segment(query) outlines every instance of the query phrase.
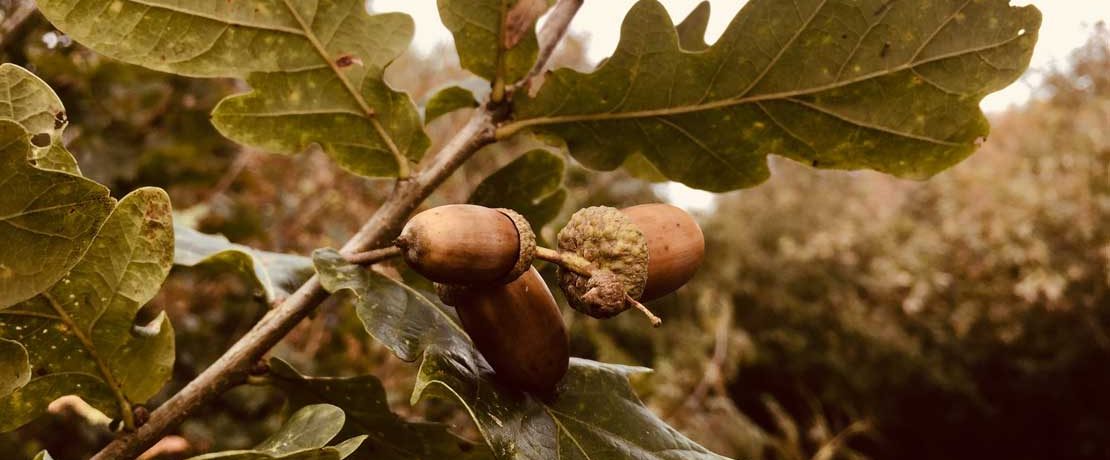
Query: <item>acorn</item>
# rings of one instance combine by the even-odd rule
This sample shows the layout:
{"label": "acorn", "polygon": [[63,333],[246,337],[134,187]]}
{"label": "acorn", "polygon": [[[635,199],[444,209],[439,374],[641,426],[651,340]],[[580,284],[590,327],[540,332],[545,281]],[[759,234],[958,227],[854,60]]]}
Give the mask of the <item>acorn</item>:
{"label": "acorn", "polygon": [[556,385],[566,373],[569,365],[569,339],[557,303],[537,270],[532,268],[508,284],[497,284],[462,286],[437,285],[442,301],[456,308],[464,329],[495,372],[495,378],[513,387],[544,396],[553,394]]}
{"label": "acorn", "polygon": [[577,211],[558,235],[559,255],[565,262],[560,270],[560,285],[566,294],[570,305],[579,311],[598,318],[610,318],[634,306],[648,315],[657,327],[661,321],[639,302],[654,300],[678,289],[694,275],[704,256],[704,237],[697,223],[689,214],[677,207],[665,204],[645,204],[622,209],[601,206],[587,208]]}
{"label": "acorn", "polygon": [[472,285],[494,283],[509,283],[529,269],[535,255],[536,239],[531,227],[523,216],[509,209],[496,209],[467,204],[452,204],[433,208],[419,213],[407,223],[394,243],[399,248],[406,263],[423,276],[435,282],[454,285]]}
{"label": "acorn", "polygon": [[621,210],[643,234],[647,240],[648,252],[648,265],[647,282],[638,300],[649,301],[665,296],[686,284],[696,273],[704,257],[705,245],[704,236],[698,224],[691,215],[676,206],[659,203],[632,206]]}

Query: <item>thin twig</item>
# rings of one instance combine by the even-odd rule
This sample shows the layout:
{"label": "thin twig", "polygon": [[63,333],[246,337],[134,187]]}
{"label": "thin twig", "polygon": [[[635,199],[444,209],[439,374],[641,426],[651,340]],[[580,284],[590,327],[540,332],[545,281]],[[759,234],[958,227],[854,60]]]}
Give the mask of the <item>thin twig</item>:
{"label": "thin twig", "polygon": [[[328,296],[317,276],[313,276],[285,300],[272,309],[214,363],[181,390],[151,413],[150,420],[134,432],[122,435],[97,453],[91,460],[110,460],[133,459],[152,446],[171,429],[203,405],[234,386],[246,381],[252,366]],[[431,165],[413,176],[397,181],[390,195],[363,226],[340,250],[342,254],[352,254],[383,246],[398,233],[408,217],[427,197],[480,148],[494,142],[495,112],[488,108],[476,111],[470,120],[439,152]],[[544,28],[564,29],[574,15],[570,14],[550,17]],[[541,40],[540,58],[536,65],[542,68],[551,53],[547,48],[554,48],[559,40]],[[541,31],[541,36],[558,37],[563,35]],[[569,1],[561,0],[560,5]]]}
{"label": "thin twig", "polygon": [[15,0],[7,15],[3,19],[0,23],[0,47],[6,44],[8,37],[12,36],[14,31],[24,24],[24,23],[35,11],[35,5],[33,1],[29,0]]}
{"label": "thin twig", "polygon": [[531,87],[535,79],[544,72],[555,49],[565,35],[571,21],[583,4],[585,0],[559,0],[548,15],[544,26],[540,31],[537,37],[540,47],[538,58],[535,64],[524,78],[512,86],[510,90],[515,91],[521,88],[527,89]]}
{"label": "thin twig", "polygon": [[377,249],[350,254],[345,256],[345,260],[349,263],[363,266],[370,265],[401,255],[401,249],[395,246],[390,246],[383,248]]}
{"label": "thin twig", "polygon": [[208,190],[207,197],[201,201],[209,203],[226,193],[246,168],[253,158],[254,154],[250,149],[241,149],[227,170],[209,192]]}

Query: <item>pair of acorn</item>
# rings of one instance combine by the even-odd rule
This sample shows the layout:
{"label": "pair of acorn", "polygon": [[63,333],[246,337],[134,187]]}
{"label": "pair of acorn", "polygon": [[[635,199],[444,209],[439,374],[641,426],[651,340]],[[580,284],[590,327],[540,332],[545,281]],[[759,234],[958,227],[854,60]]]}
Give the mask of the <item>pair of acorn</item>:
{"label": "pair of acorn", "polygon": [[693,276],[704,255],[704,237],[694,218],[679,208],[664,204],[645,204],[622,209],[607,207],[589,207],[577,211],[558,235],[558,251],[537,246],[533,230],[524,218],[512,210],[461,204],[436,207],[419,213],[407,223],[395,243],[406,263],[421,275],[437,283],[437,290],[443,302],[456,308],[463,327],[502,382],[532,393],[550,395],[569,367],[569,346],[567,332],[557,303],[532,263],[536,258],[560,265],[559,284],[573,308],[596,318],[608,318],[634,307],[644,312],[656,327],[661,321],[639,302],[657,299],[679,288]]}

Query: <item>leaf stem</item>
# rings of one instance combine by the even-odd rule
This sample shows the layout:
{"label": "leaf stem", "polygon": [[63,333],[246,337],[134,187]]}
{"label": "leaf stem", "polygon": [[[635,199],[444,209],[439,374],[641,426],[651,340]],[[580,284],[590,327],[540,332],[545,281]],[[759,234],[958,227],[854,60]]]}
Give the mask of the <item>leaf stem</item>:
{"label": "leaf stem", "polygon": [[505,42],[506,28],[506,18],[508,14],[509,0],[501,0],[499,27],[497,39],[497,50],[495,66],[495,75],[490,96],[490,101],[496,104],[502,102],[505,98],[506,93],[505,76],[506,71],[505,66],[507,47]]}
{"label": "leaf stem", "polygon": [[[328,297],[317,276],[313,276],[287,298],[275,306],[215,362],[181,390],[152,412],[149,421],[131,433],[124,433],[101,450],[90,460],[111,460],[134,459],[155,443],[167,432],[203,405],[246,379],[252,366],[303,319]],[[475,112],[469,122],[442,147],[430,165],[410,177],[396,181],[390,195],[352,238],[341,249],[341,253],[352,254],[384,245],[400,231],[409,215],[438,187],[480,148],[496,141],[493,134],[495,123],[505,116],[487,108]],[[536,65],[542,67],[551,53],[543,50],[555,47],[562,35],[541,32],[541,37],[556,37],[548,41],[541,40],[541,58]],[[553,17],[546,22],[544,28],[565,29],[574,14]],[[582,0],[560,0],[560,4],[580,2]]]}

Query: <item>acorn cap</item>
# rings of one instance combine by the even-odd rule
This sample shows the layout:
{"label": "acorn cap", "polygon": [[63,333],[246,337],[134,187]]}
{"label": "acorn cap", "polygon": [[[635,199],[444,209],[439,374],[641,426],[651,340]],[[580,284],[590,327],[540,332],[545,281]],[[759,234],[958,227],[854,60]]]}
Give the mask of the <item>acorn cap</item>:
{"label": "acorn cap", "polygon": [[641,295],[646,285],[648,269],[648,247],[646,238],[633,222],[621,211],[613,207],[598,206],[581,209],[573,215],[567,225],[558,233],[558,246],[560,251],[573,253],[592,263],[595,275],[589,278],[564,268],[560,268],[560,285],[573,308],[594,317],[601,318],[611,317],[627,309],[629,305],[625,300],[624,293],[636,300]]}
{"label": "acorn cap", "polygon": [[520,214],[512,209],[504,208],[495,209],[511,220],[517,229],[519,240],[519,252],[514,267],[502,278],[501,283],[509,283],[516,279],[531,268],[535,256],[537,243],[535,234],[529,222]]}

